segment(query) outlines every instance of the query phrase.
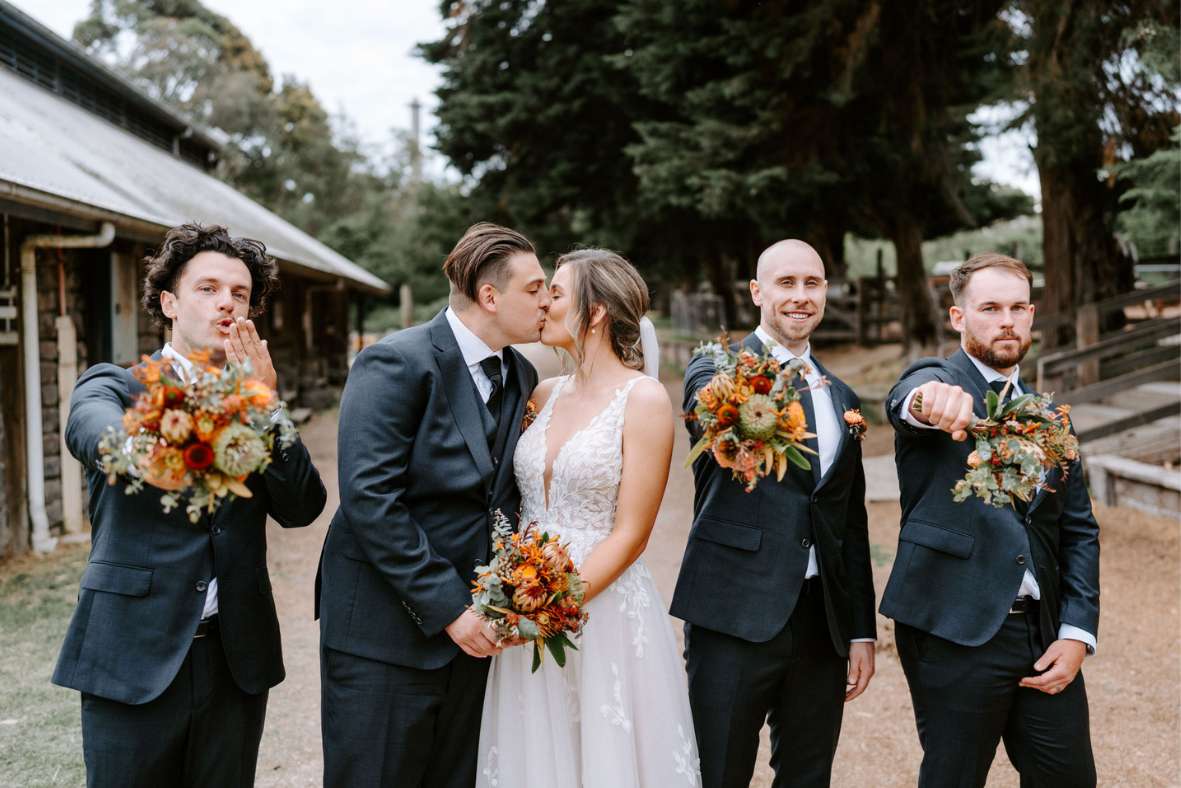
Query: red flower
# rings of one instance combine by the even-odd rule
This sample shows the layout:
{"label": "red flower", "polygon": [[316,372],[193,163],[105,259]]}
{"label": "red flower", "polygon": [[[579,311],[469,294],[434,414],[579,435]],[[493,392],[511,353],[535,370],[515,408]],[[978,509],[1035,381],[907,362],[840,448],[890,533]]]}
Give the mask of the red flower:
{"label": "red flower", "polygon": [[168,385],[163,386],[163,403],[166,408],[177,408],[184,402],[185,396],[184,390],[178,387]]}
{"label": "red flower", "polygon": [[767,377],[762,375],[754,377],[751,381],[751,385],[754,391],[759,394],[768,394],[771,390],[773,386],[773,380]]}
{"label": "red flower", "polygon": [[214,457],[214,453],[212,449],[208,444],[197,442],[185,448],[183,456],[186,467],[191,470],[203,470],[209,467],[213,463]]}
{"label": "red flower", "polygon": [[737,421],[739,414],[737,407],[730,403],[724,403],[718,410],[716,415],[719,425],[726,427],[730,426]]}

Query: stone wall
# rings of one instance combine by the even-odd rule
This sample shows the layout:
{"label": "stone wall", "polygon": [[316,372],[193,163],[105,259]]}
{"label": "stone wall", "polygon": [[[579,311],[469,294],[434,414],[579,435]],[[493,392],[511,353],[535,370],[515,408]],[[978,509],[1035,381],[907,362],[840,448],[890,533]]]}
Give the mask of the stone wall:
{"label": "stone wall", "polygon": [[[59,530],[62,522],[61,446],[59,416],[58,366],[59,357],[55,321],[59,311],[58,278],[58,251],[39,252],[37,273],[40,352],[40,370],[46,511],[51,529]],[[85,370],[88,358],[86,334],[88,301],[83,265],[104,265],[109,250],[61,250],[65,281],[66,313],[73,321],[77,337],[78,370]]]}

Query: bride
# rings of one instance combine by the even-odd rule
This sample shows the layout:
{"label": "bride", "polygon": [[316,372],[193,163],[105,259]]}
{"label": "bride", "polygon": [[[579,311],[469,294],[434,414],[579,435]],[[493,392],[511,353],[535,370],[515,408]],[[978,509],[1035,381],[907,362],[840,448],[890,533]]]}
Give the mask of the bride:
{"label": "bride", "polygon": [[[684,670],[665,607],[641,558],[663,497],[673,445],[673,409],[663,386],[655,378],[656,348],[650,323],[644,332],[652,340],[641,343],[641,320],[649,305],[646,284],[632,265],[612,251],[586,249],[559,257],[551,286],[552,302],[541,342],[566,351],[577,362],[574,374],[541,381],[531,396],[539,415],[519,440],[513,464],[522,499],[522,524],[534,521],[567,544],[587,586],[586,603],[589,619],[563,669],[547,656],[537,673],[531,673],[532,648],[510,648],[493,658],[483,706],[477,786],[516,788],[527,785],[579,788],[695,786],[699,783],[697,754]],[[639,372],[649,362],[649,375]]]}

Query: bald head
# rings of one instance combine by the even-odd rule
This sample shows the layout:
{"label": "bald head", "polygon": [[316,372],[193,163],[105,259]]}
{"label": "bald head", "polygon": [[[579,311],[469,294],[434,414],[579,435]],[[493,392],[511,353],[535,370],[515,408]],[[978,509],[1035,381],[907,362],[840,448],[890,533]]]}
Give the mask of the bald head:
{"label": "bald head", "polygon": [[777,242],[765,250],[758,259],[756,278],[749,283],[753,302],[760,309],[760,324],[772,338],[798,355],[807,349],[810,337],[822,319],[826,302],[827,285],[823,261],[809,244],[794,238]]}
{"label": "bald head", "polygon": [[805,242],[797,239],[786,239],[774,243],[762,252],[757,261],[756,279],[763,282],[785,263],[791,264],[793,268],[800,265],[810,266],[814,265],[818,270],[820,278],[824,278],[825,272],[823,260],[812,246]]}

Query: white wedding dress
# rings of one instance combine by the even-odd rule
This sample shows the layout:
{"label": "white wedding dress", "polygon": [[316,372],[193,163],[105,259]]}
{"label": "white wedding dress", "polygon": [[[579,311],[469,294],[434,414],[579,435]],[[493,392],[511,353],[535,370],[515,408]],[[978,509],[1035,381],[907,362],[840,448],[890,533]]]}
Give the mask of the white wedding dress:
{"label": "white wedding dress", "polygon": [[[699,785],[698,760],[684,670],[672,628],[652,577],[641,558],[587,605],[589,619],[562,669],[548,653],[537,673],[531,673],[533,645],[509,648],[492,659],[482,715],[477,785],[489,788],[667,788]],[[522,524],[534,521],[568,545],[574,562],[579,565],[613,528],[622,465],[622,432],[627,397],[642,374],[620,387],[609,404],[559,449],[554,460],[547,509],[544,485],[547,430],[553,408],[569,378],[561,378],[531,427],[522,434],[515,452],[515,474],[522,497]]]}

